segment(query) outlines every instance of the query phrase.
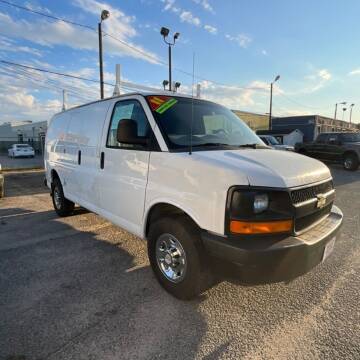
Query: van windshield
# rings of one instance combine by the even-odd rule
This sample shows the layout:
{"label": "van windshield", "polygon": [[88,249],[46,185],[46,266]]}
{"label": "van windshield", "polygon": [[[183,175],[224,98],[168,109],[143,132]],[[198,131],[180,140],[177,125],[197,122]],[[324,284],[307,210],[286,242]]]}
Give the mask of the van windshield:
{"label": "van windshield", "polygon": [[187,149],[190,144],[190,138],[194,150],[203,150],[211,147],[215,148],[224,147],[251,147],[255,148],[260,147],[265,147],[264,144],[256,134],[241,120],[230,110],[220,105],[207,101],[202,100],[172,96],[146,96],[147,100],[152,111],[154,117],[167,143],[169,149]]}

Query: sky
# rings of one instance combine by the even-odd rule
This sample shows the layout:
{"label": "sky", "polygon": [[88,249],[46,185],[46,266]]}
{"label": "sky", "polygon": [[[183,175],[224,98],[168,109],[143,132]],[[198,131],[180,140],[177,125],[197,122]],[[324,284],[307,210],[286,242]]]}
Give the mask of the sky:
{"label": "sky", "polygon": [[[360,123],[360,24],[358,20],[360,0],[307,0],[299,1],[277,0],[110,0],[106,1],[88,0],[68,0],[60,1],[32,0],[26,1],[8,0],[13,3],[36,11],[91,27],[81,27],[28,12],[0,2],[0,59],[21,64],[98,80],[98,36],[96,30],[102,8],[110,11],[110,17],[103,22],[104,61],[105,81],[111,84],[115,82],[115,64],[121,64],[121,77],[129,86],[122,91],[127,92],[131,83],[160,89],[163,80],[168,78],[167,49],[160,34],[162,25],[171,29],[170,38],[176,31],[181,33],[173,49],[173,80],[181,82],[180,92],[191,93],[193,60],[195,83],[200,83],[202,97],[218,102],[233,109],[265,113],[269,113],[269,85],[278,74],[281,79],[274,84],[273,116],[316,114],[333,117],[335,104],[346,101],[347,105],[338,105],[337,118],[349,120],[349,105],[354,103],[352,120]],[[23,120],[47,120],[62,108],[62,88],[67,91],[68,106],[72,106],[99,99],[99,83],[72,79],[0,63],[0,122]],[[106,95],[111,96],[114,87],[106,86]]]}

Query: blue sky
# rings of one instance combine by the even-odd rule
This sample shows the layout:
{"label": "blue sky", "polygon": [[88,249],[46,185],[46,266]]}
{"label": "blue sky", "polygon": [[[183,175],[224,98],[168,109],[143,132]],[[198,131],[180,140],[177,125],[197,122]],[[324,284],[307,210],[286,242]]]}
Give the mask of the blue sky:
{"label": "blue sky", "polygon": [[[120,63],[122,67],[122,77],[128,82],[156,87],[167,77],[167,50],[159,33],[160,26],[165,26],[182,34],[174,49],[174,66],[173,79],[182,82],[181,90],[190,93],[192,78],[180,71],[191,72],[194,52],[196,82],[201,83],[203,96],[233,108],[264,113],[268,112],[269,84],[277,74],[282,75],[274,91],[274,115],[322,114],[326,116],[334,116],[334,103],[344,101],[354,104],[353,121],[360,122],[360,48],[358,44],[360,29],[358,18],[360,11],[360,2],[356,0],[341,2],[337,0],[298,1],[276,0],[271,1],[261,0],[133,0],[111,1],[82,0],[60,1],[31,0],[27,1],[13,0],[15,4],[80,23],[96,27],[101,9],[108,9],[112,15],[104,23],[104,30],[119,39],[104,37],[105,80],[112,83],[114,79],[115,64]],[[93,31],[49,19],[0,3],[0,59],[96,79],[98,78],[97,34]],[[0,122],[27,119],[35,121],[47,119],[61,108],[61,88],[68,89],[68,102],[74,105],[98,98],[98,88],[96,84],[28,71],[23,71],[12,67],[0,65]],[[342,105],[338,111],[338,118],[342,118]],[[345,113],[345,119],[349,119],[349,109]],[[111,94],[111,87],[107,87],[107,94]],[[138,50],[127,47],[124,42]]]}

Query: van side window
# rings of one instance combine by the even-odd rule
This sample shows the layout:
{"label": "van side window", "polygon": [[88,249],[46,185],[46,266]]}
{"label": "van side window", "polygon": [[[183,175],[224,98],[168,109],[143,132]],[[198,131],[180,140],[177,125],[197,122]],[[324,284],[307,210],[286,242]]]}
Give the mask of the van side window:
{"label": "van side window", "polygon": [[117,130],[119,122],[126,119],[131,119],[137,121],[138,131],[138,136],[144,137],[149,136],[151,132],[149,124],[145,113],[141,105],[138,101],[134,100],[125,100],[117,103],[114,108],[108,133],[107,144],[108,147],[123,148],[130,148],[138,147],[138,145],[126,144],[122,144],[117,141]]}

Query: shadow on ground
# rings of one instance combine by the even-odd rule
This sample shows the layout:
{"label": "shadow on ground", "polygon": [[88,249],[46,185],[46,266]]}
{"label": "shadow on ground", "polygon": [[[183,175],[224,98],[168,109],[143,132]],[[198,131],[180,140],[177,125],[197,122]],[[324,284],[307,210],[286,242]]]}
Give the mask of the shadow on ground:
{"label": "shadow on ground", "polygon": [[118,245],[106,242],[100,235],[87,231],[79,231],[61,222],[55,221],[54,212],[28,213],[26,209],[15,209],[21,214],[35,224],[42,219],[51,229],[51,233],[45,234],[40,240],[33,237],[16,239],[10,244],[2,240],[12,222],[1,226],[0,245],[0,314],[1,322],[0,337],[2,344],[0,348],[0,359],[21,356],[27,359],[71,358],[78,359],[98,358],[119,354],[119,358],[155,358],[159,354],[166,354],[170,341],[172,349],[178,346],[182,348],[181,358],[193,359],[206,328],[206,324],[196,310],[198,301],[187,303],[181,303],[162,291],[154,279],[149,266],[136,266],[133,256]]}

